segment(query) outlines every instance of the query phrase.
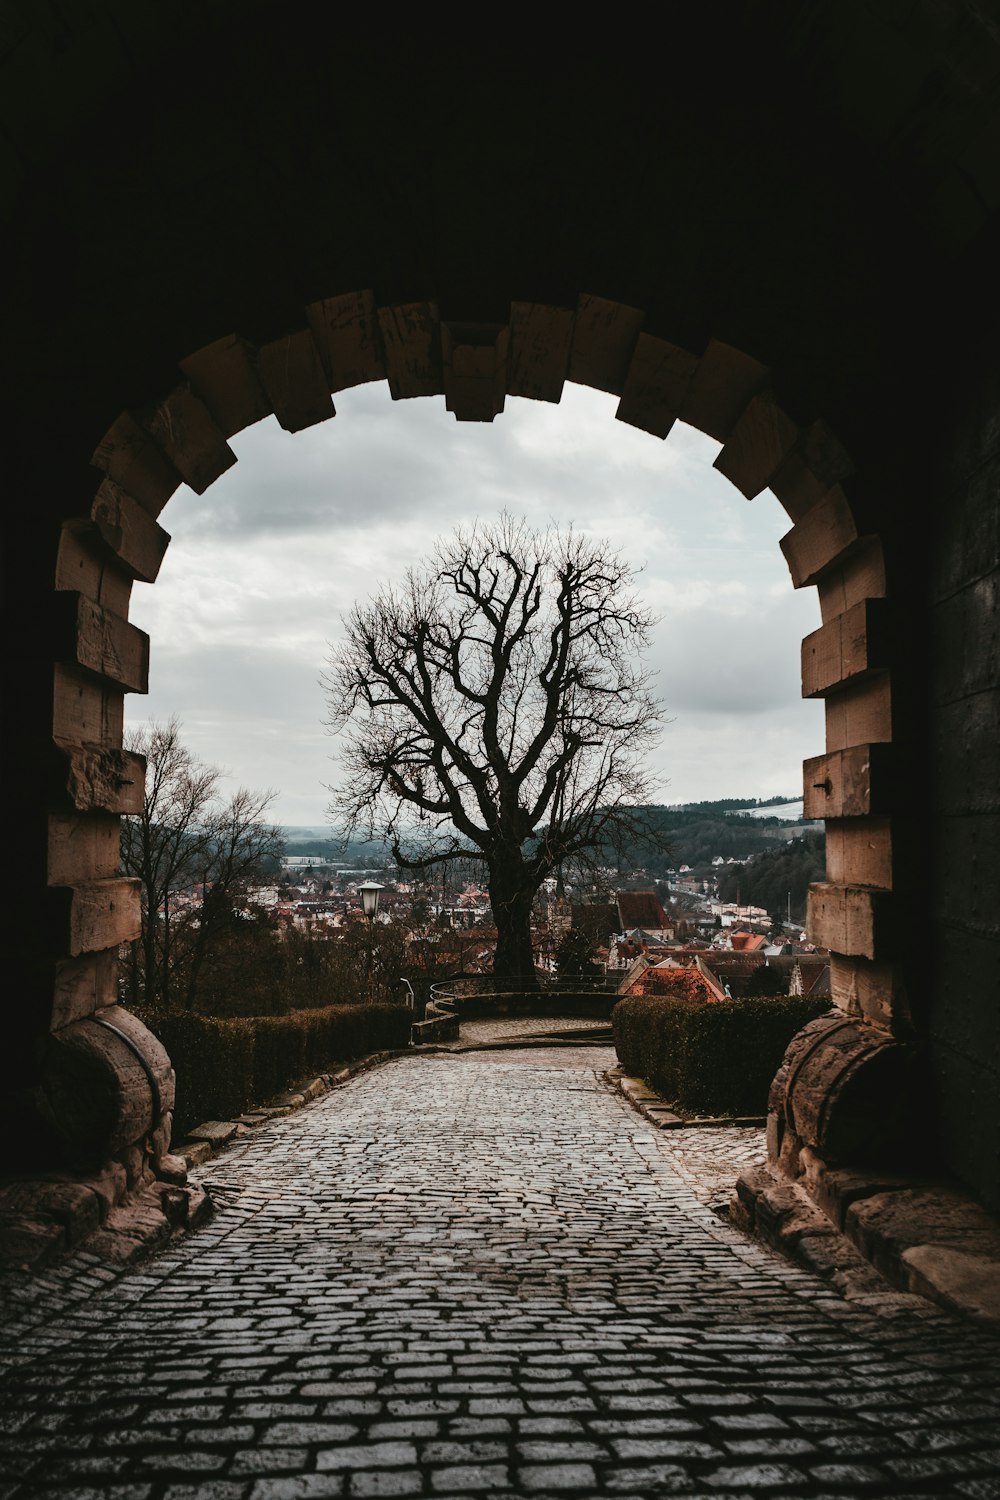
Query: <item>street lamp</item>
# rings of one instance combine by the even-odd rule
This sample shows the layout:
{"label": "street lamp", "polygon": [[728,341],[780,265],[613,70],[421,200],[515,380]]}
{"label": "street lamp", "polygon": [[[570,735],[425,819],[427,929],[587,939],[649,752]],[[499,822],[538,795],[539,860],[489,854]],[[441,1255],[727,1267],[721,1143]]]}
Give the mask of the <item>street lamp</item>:
{"label": "street lamp", "polygon": [[371,925],[377,918],[380,894],[385,887],[377,882],[365,882],[357,887],[357,892],[361,899],[363,913]]}
{"label": "street lamp", "polygon": [[364,882],[357,889],[361,899],[363,913],[368,922],[369,936],[368,977],[368,1000],[370,1005],[374,1000],[374,922],[377,916],[380,896],[384,886],[376,882]]}

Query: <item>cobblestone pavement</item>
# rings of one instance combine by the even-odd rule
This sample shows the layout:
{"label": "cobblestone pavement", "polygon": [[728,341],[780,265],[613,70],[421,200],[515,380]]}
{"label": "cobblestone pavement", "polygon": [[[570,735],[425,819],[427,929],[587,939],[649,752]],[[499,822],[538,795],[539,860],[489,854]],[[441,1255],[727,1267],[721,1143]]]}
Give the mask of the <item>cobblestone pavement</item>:
{"label": "cobblestone pavement", "polygon": [[356,1078],[291,1117],[260,1128],[203,1169],[220,1209],[210,1225],[136,1270],[116,1276],[80,1255],[13,1302],[2,1392],[5,1454],[0,1500],[55,1495],[81,1500],[299,1500],[307,1497],[680,1496],[718,1497],[1000,1496],[1000,1339],[915,1299],[885,1292],[851,1301],[742,1236],[702,1204],[676,1166],[674,1132],[658,1132],[601,1082],[609,1050],[567,1047],[406,1057]]}
{"label": "cobblestone pavement", "polygon": [[[766,1154],[764,1129],[737,1127],[711,1128],[702,1127],[672,1131],[667,1145],[673,1164],[701,1202],[721,1213],[727,1209],[735,1181],[742,1171],[763,1159]],[[509,1043],[537,1032],[605,1030],[609,1023],[605,1018],[553,1017],[500,1017],[461,1022],[459,1046],[489,1045],[499,1042]],[[610,1068],[617,1059],[609,1052],[601,1066]]]}
{"label": "cobblestone pavement", "polygon": [[741,1172],[761,1162],[767,1155],[764,1129],[727,1127],[699,1127],[671,1130],[664,1145],[666,1154],[672,1165],[699,1201],[722,1215],[727,1212],[735,1183]]}
{"label": "cobblestone pavement", "polygon": [[520,1036],[564,1030],[578,1032],[588,1030],[600,1031],[607,1030],[609,1023],[608,1019],[570,1016],[546,1016],[538,1017],[500,1016],[471,1021],[463,1020],[460,1027],[460,1040],[462,1044],[490,1042],[500,1040],[515,1040]]}

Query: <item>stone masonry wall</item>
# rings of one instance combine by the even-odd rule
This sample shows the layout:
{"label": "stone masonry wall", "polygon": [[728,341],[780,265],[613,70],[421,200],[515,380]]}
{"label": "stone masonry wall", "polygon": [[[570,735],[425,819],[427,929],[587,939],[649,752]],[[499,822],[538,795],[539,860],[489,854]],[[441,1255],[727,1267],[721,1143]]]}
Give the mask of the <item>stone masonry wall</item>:
{"label": "stone masonry wall", "polygon": [[930,739],[932,823],[928,865],[932,886],[933,953],[928,1023],[945,1161],[994,1209],[1000,1208],[1000,1018],[1000,606],[1000,379],[995,370],[987,376],[966,375],[965,387],[956,397],[949,462],[941,478],[942,492],[930,535],[930,675],[934,709]]}

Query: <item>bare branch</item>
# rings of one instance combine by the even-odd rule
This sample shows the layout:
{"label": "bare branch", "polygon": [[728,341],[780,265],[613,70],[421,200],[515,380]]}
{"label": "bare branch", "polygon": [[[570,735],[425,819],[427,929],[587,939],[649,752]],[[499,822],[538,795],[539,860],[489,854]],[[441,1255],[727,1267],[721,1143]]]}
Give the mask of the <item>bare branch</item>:
{"label": "bare branch", "polygon": [[400,590],[385,589],[350,613],[343,642],[333,650],[323,682],[329,696],[329,726],[340,738],[340,772],[329,813],[344,829],[387,836],[399,860],[419,868],[475,854],[487,860],[495,916],[503,929],[502,910],[524,923],[524,892],[531,893],[562,860],[607,843],[615,821],[628,822],[629,808],[652,798],[643,760],[659,733],[662,715],[641,658],[654,620],[635,598],[633,569],[607,543],[572,532],[536,531],[505,515],[494,526],[478,525],[439,542],[425,565],[411,570]]}

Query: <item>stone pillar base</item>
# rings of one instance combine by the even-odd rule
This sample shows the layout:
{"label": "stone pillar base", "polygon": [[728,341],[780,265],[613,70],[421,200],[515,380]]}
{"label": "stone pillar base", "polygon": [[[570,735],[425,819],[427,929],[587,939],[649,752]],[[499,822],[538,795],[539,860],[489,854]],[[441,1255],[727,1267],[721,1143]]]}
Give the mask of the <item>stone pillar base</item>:
{"label": "stone pillar base", "polygon": [[768,1154],[786,1176],[796,1180],[805,1170],[803,1152],[814,1151],[832,1165],[923,1167],[932,1144],[928,1135],[926,1099],[921,1060],[917,1049],[858,1019],[835,1013],[815,1019],[792,1039],[768,1096]]}
{"label": "stone pillar base", "polygon": [[38,1129],[45,1135],[47,1164],[89,1173],[110,1159],[123,1164],[128,1191],[157,1176],[157,1164],[169,1148],[175,1081],[169,1058],[159,1041],[132,1013],[118,1006],[105,1007],[52,1033],[45,1039],[33,1100]]}

